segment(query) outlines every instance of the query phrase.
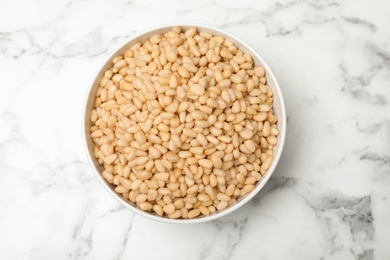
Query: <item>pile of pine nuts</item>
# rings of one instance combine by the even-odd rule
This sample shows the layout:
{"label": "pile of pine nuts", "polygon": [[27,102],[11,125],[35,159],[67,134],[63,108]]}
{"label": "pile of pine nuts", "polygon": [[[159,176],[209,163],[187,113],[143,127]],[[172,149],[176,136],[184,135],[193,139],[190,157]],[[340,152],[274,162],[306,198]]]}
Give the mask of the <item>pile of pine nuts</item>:
{"label": "pile of pine nuts", "polygon": [[258,66],[254,67],[252,57],[238,49],[230,40],[204,32],[198,32],[196,28],[191,28],[183,32],[181,27],[173,27],[171,31],[153,36],[144,43],[137,42],[120,56],[113,58],[113,67],[105,71],[96,94],[95,107],[91,113],[90,118],[93,125],[90,129],[90,136],[95,141],[94,155],[104,167],[102,175],[107,182],[115,185],[115,191],[142,210],[155,212],[159,216],[190,219],[202,215],[209,215],[226,208],[235,203],[237,198],[251,192],[270,166],[273,159],[273,149],[277,142],[277,118],[273,113],[273,92],[266,84],[264,67]]}

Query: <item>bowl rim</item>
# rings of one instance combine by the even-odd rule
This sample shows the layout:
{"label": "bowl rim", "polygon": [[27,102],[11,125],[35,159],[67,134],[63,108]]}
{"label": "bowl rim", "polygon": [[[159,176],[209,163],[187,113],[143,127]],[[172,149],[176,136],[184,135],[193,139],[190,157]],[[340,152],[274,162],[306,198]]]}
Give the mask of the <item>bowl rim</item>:
{"label": "bowl rim", "polygon": [[[200,23],[180,22],[176,22],[151,27],[137,32],[132,36],[117,44],[113,50],[106,55],[92,78],[86,91],[82,111],[82,136],[84,148],[90,165],[99,181],[109,194],[117,200],[121,205],[137,214],[150,219],[161,222],[175,224],[179,224],[202,223],[218,219],[227,215],[235,211],[247,203],[262,190],[274,172],[275,169],[278,164],[283,151],[286,137],[287,122],[285,105],[283,96],[278,81],[267,63],[260,55],[260,54],[244,41],[228,32],[213,26]],[[282,118],[277,119],[282,121],[278,137],[278,150],[274,158],[270,167],[262,178],[260,183],[240,201],[229,207],[211,215],[198,218],[188,219],[172,219],[151,214],[141,210],[127,202],[111,189],[95,166],[87,144],[86,127],[86,120],[89,120],[89,115],[86,115],[89,97],[93,88],[96,79],[109,60],[109,57],[113,57],[119,50],[134,40],[146,34],[156,30],[171,28],[175,26],[195,27],[200,30],[205,29],[213,31],[225,37],[225,35],[234,40],[234,43],[238,43],[250,51],[251,56],[255,56],[262,64],[267,74],[267,77],[270,77],[274,83],[274,87],[277,92],[279,99]]]}

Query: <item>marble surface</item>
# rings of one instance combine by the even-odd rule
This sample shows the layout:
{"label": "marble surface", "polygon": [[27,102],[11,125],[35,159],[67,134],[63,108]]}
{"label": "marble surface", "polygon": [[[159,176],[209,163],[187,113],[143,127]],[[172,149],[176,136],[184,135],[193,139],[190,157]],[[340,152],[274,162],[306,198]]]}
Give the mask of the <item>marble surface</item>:
{"label": "marble surface", "polygon": [[[0,259],[323,259],[390,259],[390,30],[390,2],[385,0],[365,1],[342,0],[222,1],[170,1],[14,0],[3,4],[0,10],[0,98]],[[275,174],[257,197],[237,212],[214,222],[190,225],[169,225],[145,219],[120,206],[100,185],[87,162],[81,139],[81,111],[86,90],[93,74],[111,51],[135,33],[149,27],[172,22],[195,22],[213,25],[240,37],[260,53],[274,70],[284,94],[288,115],[288,130],[285,150]]]}

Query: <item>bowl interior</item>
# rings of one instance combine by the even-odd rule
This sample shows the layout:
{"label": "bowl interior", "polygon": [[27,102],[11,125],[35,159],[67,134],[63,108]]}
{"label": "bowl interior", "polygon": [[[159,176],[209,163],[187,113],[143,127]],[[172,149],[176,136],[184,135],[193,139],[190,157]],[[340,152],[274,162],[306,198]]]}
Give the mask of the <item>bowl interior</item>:
{"label": "bowl interior", "polygon": [[[83,128],[83,140],[87,151],[88,159],[92,165],[97,176],[109,193],[123,205],[139,214],[152,219],[172,223],[191,223],[209,221],[223,216],[237,209],[246,203],[258,193],[268,180],[272,174],[280,158],[284,144],[286,128],[286,117],[285,108],[281,91],[277,82],[271,70],[262,58],[251,48],[246,44],[232,35],[228,33],[209,26],[193,24],[174,24],[152,29],[140,34],[124,44],[108,58],[100,68],[93,79],[88,91],[84,107],[83,119],[84,123]],[[242,51],[251,55],[255,65],[262,65],[266,72],[267,84],[270,86],[274,93],[273,109],[278,118],[277,126],[280,132],[277,145],[274,148],[274,159],[270,167],[264,176],[257,184],[255,189],[251,192],[244,196],[239,198],[236,203],[221,211],[209,216],[204,216],[192,219],[170,219],[165,217],[161,217],[153,213],[145,212],[135,207],[128,201],[119,195],[114,190],[115,186],[105,181],[101,174],[104,169],[93,155],[94,143],[92,139],[89,135],[89,130],[92,125],[90,121],[90,114],[94,107],[94,103],[97,90],[99,87],[100,80],[106,70],[112,67],[112,59],[116,56],[121,55],[130,47],[137,42],[144,42],[157,33],[162,34],[169,31],[174,26],[180,26],[185,30],[192,27],[196,27],[200,31],[207,32],[216,35],[220,35],[232,42]]]}

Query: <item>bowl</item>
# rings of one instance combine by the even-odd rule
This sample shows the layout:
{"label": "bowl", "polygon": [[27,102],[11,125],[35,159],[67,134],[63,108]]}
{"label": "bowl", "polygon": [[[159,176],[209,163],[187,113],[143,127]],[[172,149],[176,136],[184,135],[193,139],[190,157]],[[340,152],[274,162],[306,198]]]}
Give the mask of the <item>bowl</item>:
{"label": "bowl", "polygon": [[[88,88],[83,110],[83,119],[82,132],[84,145],[87,155],[88,160],[91,165],[96,176],[106,190],[110,194],[121,204],[125,207],[138,214],[147,218],[168,223],[197,223],[215,220],[235,211],[252,199],[265,185],[273,173],[282,153],[285,140],[286,130],[286,112],[282,94],[280,88],[276,79],[270,68],[259,54],[240,39],[220,29],[211,26],[198,24],[170,24],[149,29],[134,36],[123,44],[107,57],[94,76],[92,81]],[[181,26],[184,31],[192,27],[196,27],[200,31],[207,32],[215,35],[219,35],[232,42],[242,51],[251,55],[256,66],[259,65],[263,66],[266,72],[267,85],[272,89],[274,94],[273,107],[274,113],[278,118],[277,126],[279,131],[278,142],[274,149],[274,159],[271,165],[261,180],[257,182],[255,189],[244,196],[237,199],[237,202],[222,210],[208,216],[201,216],[191,219],[170,219],[167,217],[161,217],[154,213],[143,211],[133,205],[114,191],[115,186],[109,183],[102,177],[103,167],[93,155],[94,143],[90,135],[89,130],[92,125],[90,121],[90,114],[94,106],[95,95],[99,86],[100,79],[106,70],[112,66],[112,61],[113,57],[123,54],[125,50],[138,41],[144,42],[152,36],[156,34],[161,34],[167,32],[175,26]]]}

